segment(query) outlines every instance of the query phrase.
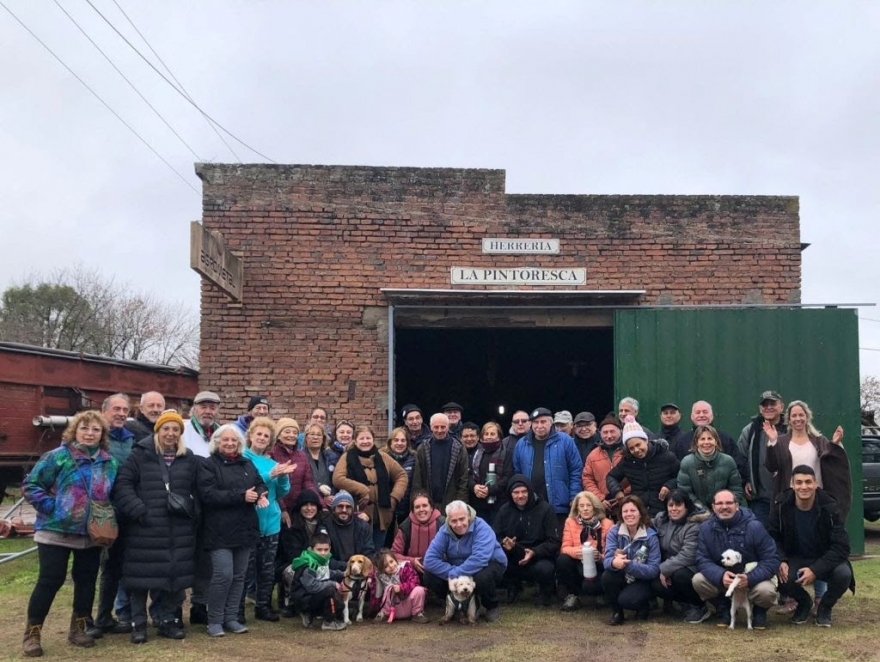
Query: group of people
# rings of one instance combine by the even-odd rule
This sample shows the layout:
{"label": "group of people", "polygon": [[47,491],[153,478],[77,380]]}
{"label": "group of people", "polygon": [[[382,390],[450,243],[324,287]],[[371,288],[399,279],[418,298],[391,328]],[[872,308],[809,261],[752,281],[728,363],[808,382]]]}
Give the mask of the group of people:
{"label": "group of people", "polygon": [[[68,641],[88,647],[107,633],[129,633],[133,643],[146,643],[149,619],[167,639],[185,638],[182,607],[190,588],[189,624],[206,624],[209,636],[246,633],[245,600],[253,599],[255,619],[270,621],[299,614],[305,627],[345,629],[343,600],[364,589],[377,619],[425,621],[426,595],[446,596],[449,580],[471,576],[487,622],[501,617],[501,592],[508,603],[519,600],[527,582],[537,584],[536,603],[569,611],[582,607],[584,597],[597,596],[611,608],[610,625],[622,625],[628,610],[645,619],[658,599],[692,623],[705,621],[712,605],[722,626],[729,623],[730,609],[724,593],[734,579],[747,588],[754,607],[754,628],[765,628],[767,609],[779,601],[797,624],[806,622],[815,604],[805,589],[815,583],[818,625],[831,626],[831,608],[854,582],[845,527],[852,483],[840,427],[829,440],[815,429],[807,403],[792,401],[786,408],[778,392],[763,392],[758,415],[744,427],[737,440],[714,427],[711,404],[701,401],[691,407],[692,429],[682,429],[680,407],[669,402],[660,409],[661,428],[656,434],[638,423],[639,403],[629,396],[598,424],[593,413],[552,412],[544,407],[514,413],[507,435],[497,421],[478,426],[462,421],[463,407],[451,401],[426,422],[420,406],[402,408],[402,424],[379,442],[372,427],[342,420],[329,427],[326,409],[314,409],[304,428],[293,418],[271,419],[269,399],[254,395],[244,414],[228,425],[219,423],[220,396],[207,390],[195,396],[189,420],[166,408],[161,393],[143,394],[135,418],[127,395],[108,396],[99,411],[81,411],[67,425],[61,446],[43,455],[23,481],[23,495],[35,507],[39,573],[29,604],[23,647],[25,656],[42,656],[42,627],[73,556],[74,597]],[[110,544],[95,537],[95,514],[109,503],[115,509],[119,536]],[[357,554],[373,561],[366,585],[347,580],[345,566]],[[721,563],[727,549],[739,551],[743,567],[728,568]],[[99,571],[98,608],[92,614]]]}

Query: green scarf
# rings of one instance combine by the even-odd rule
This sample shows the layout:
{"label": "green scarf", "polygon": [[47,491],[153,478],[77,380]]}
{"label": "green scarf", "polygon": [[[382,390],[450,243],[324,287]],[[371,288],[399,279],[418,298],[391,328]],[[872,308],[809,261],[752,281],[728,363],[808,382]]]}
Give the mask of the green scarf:
{"label": "green scarf", "polygon": [[295,571],[303,567],[307,567],[315,572],[319,567],[324,566],[329,564],[330,556],[324,556],[317,553],[310,548],[306,548],[296,559],[294,559],[291,565],[293,570]]}

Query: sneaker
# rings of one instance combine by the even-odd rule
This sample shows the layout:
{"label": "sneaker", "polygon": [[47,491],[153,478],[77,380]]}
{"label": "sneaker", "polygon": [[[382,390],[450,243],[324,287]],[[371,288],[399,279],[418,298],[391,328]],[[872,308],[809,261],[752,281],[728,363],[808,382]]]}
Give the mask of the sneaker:
{"label": "sneaker", "polygon": [[255,619],[260,620],[271,622],[276,622],[280,620],[279,615],[271,609],[267,607],[257,607],[255,610]]}
{"label": "sneaker", "polygon": [[565,599],[561,608],[562,611],[573,611],[579,609],[581,606],[581,602],[578,596],[574,594],[568,594]]}
{"label": "sneaker", "polygon": [[314,620],[312,615],[304,612],[301,615],[303,626],[305,628],[311,628]]}
{"label": "sneaker", "polygon": [[225,634],[222,624],[209,624],[207,627],[207,632],[208,636],[215,637],[223,637]]}
{"label": "sneaker", "polygon": [[501,615],[501,607],[500,603],[492,607],[487,609],[486,614],[486,622],[493,623],[498,621]]}
{"label": "sneaker", "polygon": [[831,614],[832,609],[821,604],[817,608],[816,625],[822,627],[831,627],[832,623]]}
{"label": "sneaker", "polygon": [[429,622],[429,620],[424,613],[418,613],[411,618],[414,623],[424,624]]}
{"label": "sneaker", "polygon": [[752,623],[753,629],[760,630],[766,629],[767,625],[767,609],[759,606],[753,606],[753,612]]}
{"label": "sneaker", "polygon": [[687,610],[683,621],[690,624],[700,624],[709,618],[710,614],[708,609],[704,603],[698,606],[690,606]]}
{"label": "sneaker", "polygon": [[617,626],[622,625],[625,621],[625,617],[623,611],[614,611],[606,623],[610,626]]}
{"label": "sneaker", "polygon": [[326,621],[322,624],[321,629],[323,630],[336,631],[340,631],[346,629],[346,624],[342,621],[335,620],[331,621]]}
{"label": "sneaker", "polygon": [[158,624],[158,634],[165,638],[177,640],[181,640],[185,638],[185,631],[181,622],[176,619],[164,622]]}
{"label": "sneaker", "polygon": [[791,617],[790,618],[790,622],[794,624],[799,625],[806,623],[809,617],[813,604],[812,600],[807,596],[796,603],[796,608]]}
{"label": "sneaker", "polygon": [[229,621],[223,624],[223,629],[234,634],[240,634],[248,632],[248,628],[236,620],[232,620],[234,621]]}

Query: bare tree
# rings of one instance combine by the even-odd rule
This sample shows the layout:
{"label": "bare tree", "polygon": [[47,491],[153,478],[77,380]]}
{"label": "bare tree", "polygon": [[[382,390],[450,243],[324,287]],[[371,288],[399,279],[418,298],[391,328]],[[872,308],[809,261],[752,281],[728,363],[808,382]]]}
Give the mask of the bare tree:
{"label": "bare tree", "polygon": [[875,415],[880,406],[880,380],[872,376],[867,376],[862,381],[860,387],[860,404],[863,420],[869,425],[874,425]]}
{"label": "bare tree", "polygon": [[0,311],[0,339],[97,354],[111,357],[198,368],[199,323],[196,313],[179,303],[162,301],[152,294],[135,292],[128,286],[81,266],[54,272],[48,279],[32,275],[24,285],[10,287],[3,293]]}

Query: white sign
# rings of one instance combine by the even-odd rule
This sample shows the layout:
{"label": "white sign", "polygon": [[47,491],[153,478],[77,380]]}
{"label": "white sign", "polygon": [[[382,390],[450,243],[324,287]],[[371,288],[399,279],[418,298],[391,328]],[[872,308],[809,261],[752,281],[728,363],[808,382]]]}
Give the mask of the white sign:
{"label": "white sign", "polygon": [[508,268],[458,267],[451,267],[451,284],[501,284],[524,285],[559,286],[580,285],[586,283],[586,268],[536,268],[530,267]]}
{"label": "white sign", "polygon": [[485,254],[558,254],[560,246],[559,239],[521,239],[499,238],[482,238],[482,252]]}

